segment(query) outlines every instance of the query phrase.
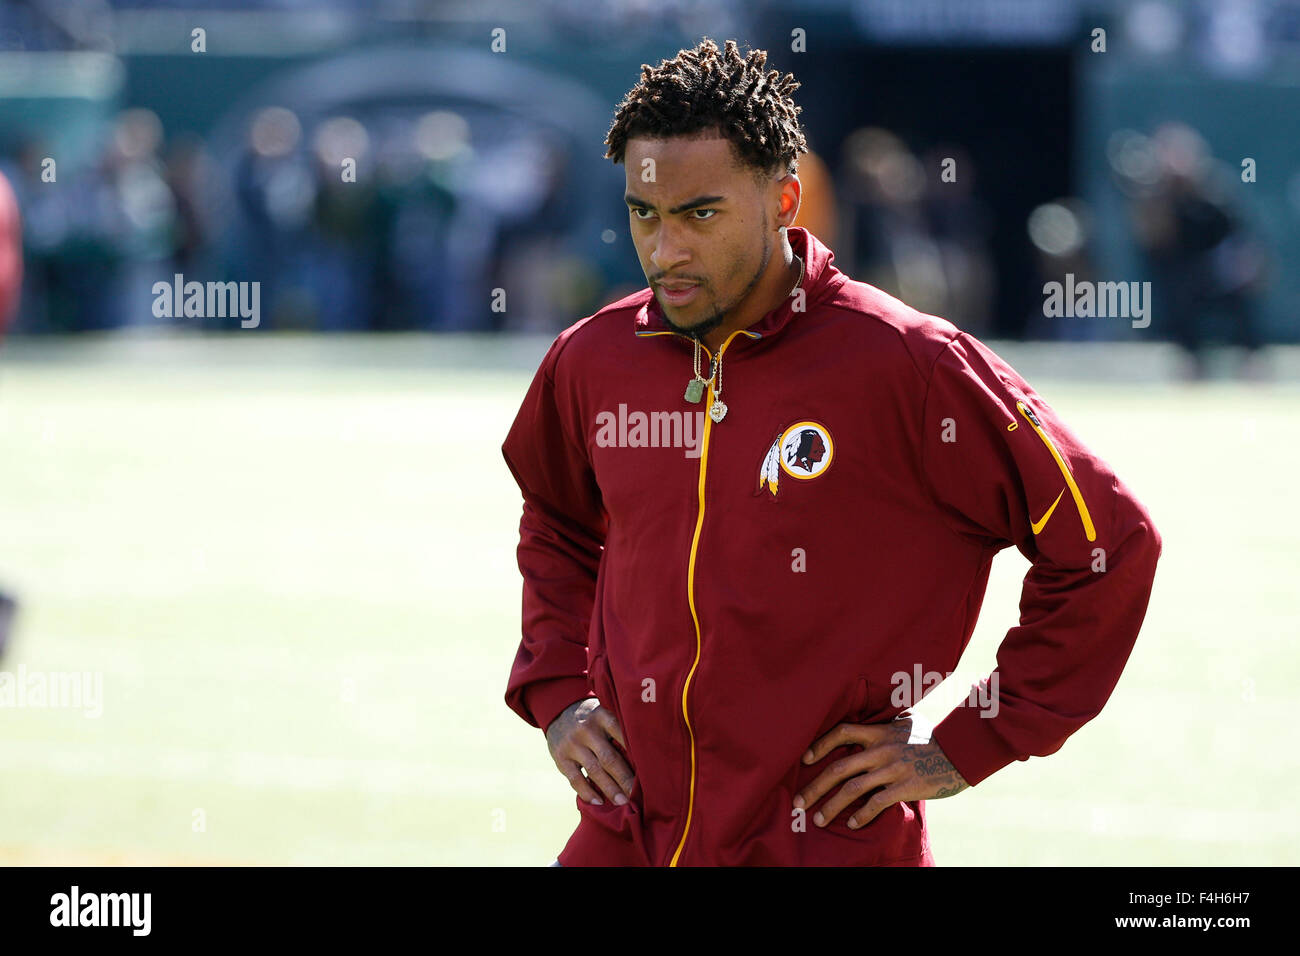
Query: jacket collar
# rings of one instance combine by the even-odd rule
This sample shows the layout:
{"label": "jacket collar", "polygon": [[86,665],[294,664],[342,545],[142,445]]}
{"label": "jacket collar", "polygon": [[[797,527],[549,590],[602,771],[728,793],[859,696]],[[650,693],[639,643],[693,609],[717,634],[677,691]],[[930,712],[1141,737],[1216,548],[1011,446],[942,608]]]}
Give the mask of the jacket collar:
{"label": "jacket collar", "polygon": [[[814,304],[830,297],[846,278],[833,264],[834,252],[803,227],[787,227],[787,237],[794,254],[804,259],[804,274],[801,287],[805,292],[803,312],[809,311]],[[778,333],[801,313],[794,310],[797,297],[789,296],[779,305],[743,331],[750,338],[766,338]],[[650,288],[648,301],[636,312],[634,332],[639,337],[676,333],[665,322],[662,310],[654,291]]]}

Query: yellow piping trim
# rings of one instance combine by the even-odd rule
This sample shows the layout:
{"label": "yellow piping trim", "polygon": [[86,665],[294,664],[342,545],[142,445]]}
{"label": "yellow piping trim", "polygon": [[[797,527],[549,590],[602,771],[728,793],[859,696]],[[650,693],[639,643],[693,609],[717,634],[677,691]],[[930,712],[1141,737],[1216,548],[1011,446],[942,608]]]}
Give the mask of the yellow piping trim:
{"label": "yellow piping trim", "polygon": [[[681,334],[673,331],[656,331],[652,330],[646,331],[638,330],[634,330],[634,334],[638,337],[645,337],[661,335],[678,335]],[[752,339],[758,339],[762,337],[762,334],[746,330],[739,330],[740,333],[746,335]]]}
{"label": "yellow piping trim", "polygon": [[[688,692],[700,660],[702,645],[702,634],[694,599],[694,581],[697,552],[704,517],[705,505],[704,499],[708,449],[713,421],[709,412],[714,403],[712,389],[707,389],[708,399],[706,404],[705,427],[701,445],[701,460],[698,484],[699,508],[688,564],[688,601],[695,626],[697,642],[696,655],[683,687],[681,702],[683,716],[688,730],[691,758],[691,771],[689,787],[688,812],[682,836],[668,866],[676,867],[685,844],[693,817],[696,771],[696,760],[694,734],[689,715],[687,700]],[[730,342],[742,330],[738,330],[730,335],[719,349],[720,357]]]}
{"label": "yellow piping trim", "polygon": [[[1096,532],[1085,502],[1071,472],[1049,437],[1029,415],[1025,403],[1017,400],[1017,408],[1044,442],[1062,473],[1070,490],[1084,526],[1085,534],[1089,542],[1096,541]],[[1047,515],[1041,523],[1045,524]]]}

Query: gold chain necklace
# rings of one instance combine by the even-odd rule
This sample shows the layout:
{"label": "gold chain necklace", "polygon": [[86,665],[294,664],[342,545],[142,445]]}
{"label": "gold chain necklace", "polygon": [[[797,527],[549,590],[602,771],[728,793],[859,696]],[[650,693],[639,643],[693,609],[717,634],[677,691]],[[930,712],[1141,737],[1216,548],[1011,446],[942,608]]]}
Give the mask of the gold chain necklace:
{"label": "gold chain necklace", "polygon": [[[699,337],[694,337],[693,364],[693,378],[688,382],[684,397],[687,402],[697,403],[702,399],[706,385],[712,391],[713,401],[710,407],[710,416],[715,423],[720,423],[728,412],[728,406],[721,400],[722,384],[722,349],[712,359],[709,379],[704,379],[701,374],[701,343]],[[801,286],[804,275],[805,261],[796,255],[800,263],[800,272],[799,277],[789,295],[793,295]]]}

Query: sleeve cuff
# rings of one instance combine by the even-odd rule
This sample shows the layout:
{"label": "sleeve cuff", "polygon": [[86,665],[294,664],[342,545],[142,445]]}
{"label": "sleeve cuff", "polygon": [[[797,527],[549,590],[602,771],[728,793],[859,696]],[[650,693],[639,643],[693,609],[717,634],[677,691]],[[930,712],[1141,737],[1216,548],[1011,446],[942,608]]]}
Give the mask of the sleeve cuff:
{"label": "sleeve cuff", "polygon": [[545,731],[553,720],[569,706],[590,696],[586,676],[573,676],[539,682],[526,689],[524,696],[525,705],[538,727]]}
{"label": "sleeve cuff", "polygon": [[981,708],[962,705],[957,707],[935,727],[931,738],[969,785],[974,786],[1015,760],[1023,758],[1009,748],[997,733],[995,717],[983,717]]}

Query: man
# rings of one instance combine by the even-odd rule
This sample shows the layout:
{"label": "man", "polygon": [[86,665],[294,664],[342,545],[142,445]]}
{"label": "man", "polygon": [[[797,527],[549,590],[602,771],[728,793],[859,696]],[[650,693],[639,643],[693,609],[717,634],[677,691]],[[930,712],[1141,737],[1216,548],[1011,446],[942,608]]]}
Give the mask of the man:
{"label": "man", "polygon": [[[1145,612],[1161,541],[1145,509],[1016,373],[976,339],[838,271],[829,248],[794,222],[801,199],[796,160],[806,147],[790,95],[799,84],[763,69],[766,57],[705,42],[644,73],[619,108],[607,139],[610,159],[625,165],[631,235],[651,286],[569,327],[547,352],[502,449],[524,498],[518,559],[523,578],[523,638],[506,691],[508,706],[545,733],[554,761],[577,793],[581,822],[557,860],[562,865],[932,865],[923,801],[953,795],[1017,759],[1053,753],[1104,705],[1119,678]],[[1002,642],[998,668],[979,689],[982,706],[959,706],[929,734],[913,726],[901,675],[953,671],[972,633],[994,554],[1013,544],[1034,562],[1024,586],[1021,623]]]}

